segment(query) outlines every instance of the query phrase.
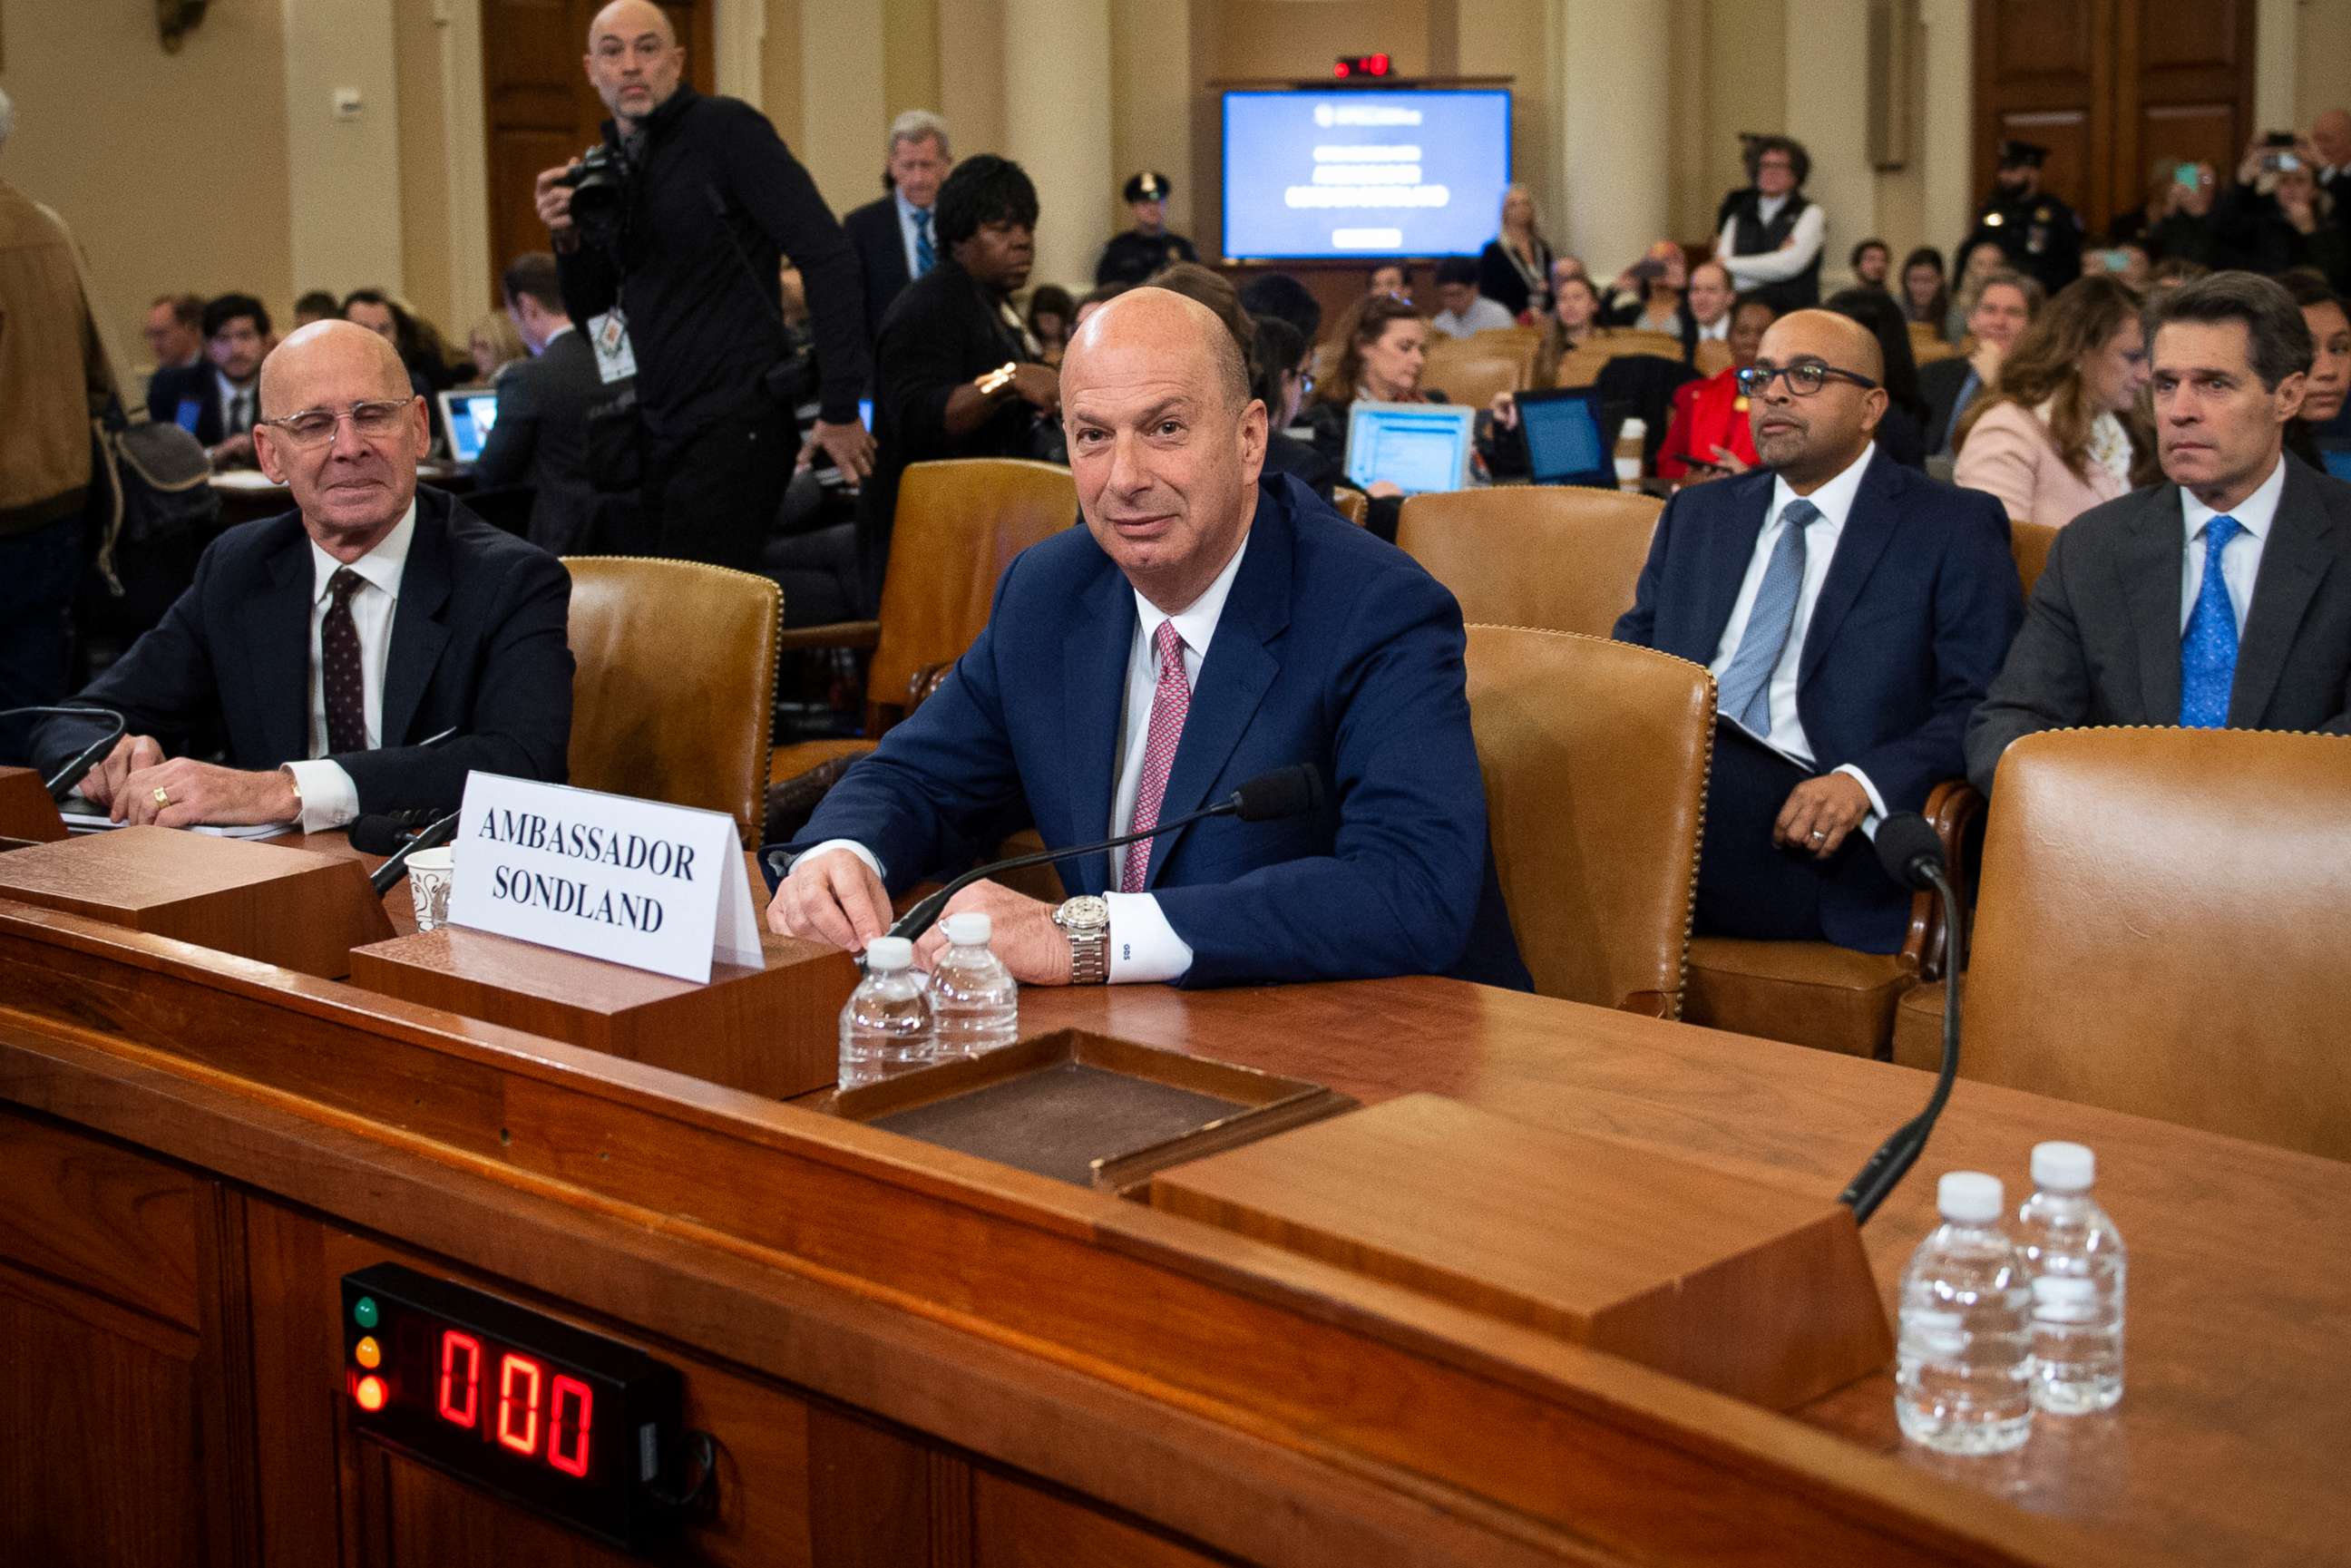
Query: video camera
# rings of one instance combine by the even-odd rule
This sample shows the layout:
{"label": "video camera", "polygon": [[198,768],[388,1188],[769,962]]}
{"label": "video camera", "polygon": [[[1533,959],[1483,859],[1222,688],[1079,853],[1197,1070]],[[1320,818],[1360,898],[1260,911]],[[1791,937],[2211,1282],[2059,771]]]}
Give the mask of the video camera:
{"label": "video camera", "polygon": [[570,216],[585,236],[601,246],[610,247],[618,238],[629,185],[629,169],[608,145],[600,144],[589,149],[555,182],[571,189]]}

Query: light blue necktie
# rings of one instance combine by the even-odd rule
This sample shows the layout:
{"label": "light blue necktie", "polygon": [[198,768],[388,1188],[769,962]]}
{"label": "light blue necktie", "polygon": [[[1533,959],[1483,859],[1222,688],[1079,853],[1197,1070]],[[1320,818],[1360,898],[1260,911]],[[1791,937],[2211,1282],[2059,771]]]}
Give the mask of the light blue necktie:
{"label": "light blue necktie", "polygon": [[1806,529],[1823,515],[1812,502],[1800,497],[1792,500],[1781,514],[1782,529],[1771,556],[1738,649],[1719,683],[1719,708],[1756,735],[1769,735],[1771,728],[1769,693],[1771,674],[1779,664],[1792,625],[1805,574],[1807,552]]}
{"label": "light blue necktie", "polygon": [[915,277],[919,278],[933,268],[936,258],[931,235],[931,214],[928,210],[915,209],[913,214],[915,229]]}
{"label": "light blue necktie", "polygon": [[2234,518],[2223,516],[2212,517],[2205,528],[2206,557],[2199,594],[2181,639],[2181,727],[2222,727],[2226,726],[2239,644],[2239,631],[2222,566],[2226,547],[2243,528]]}

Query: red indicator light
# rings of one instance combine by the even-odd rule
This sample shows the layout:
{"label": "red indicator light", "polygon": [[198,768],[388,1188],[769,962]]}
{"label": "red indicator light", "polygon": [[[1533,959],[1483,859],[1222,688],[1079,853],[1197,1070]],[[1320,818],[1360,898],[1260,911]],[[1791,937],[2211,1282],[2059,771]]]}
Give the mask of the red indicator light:
{"label": "red indicator light", "polygon": [[501,1358],[498,1415],[496,1435],[500,1444],[519,1454],[529,1456],[537,1450],[540,1415],[540,1393],[543,1375],[540,1364],[528,1358],[509,1354]]}
{"label": "red indicator light", "polygon": [[438,1385],[437,1411],[442,1417],[460,1427],[473,1427],[477,1418],[481,1350],[477,1339],[454,1330],[444,1330]]}
{"label": "red indicator light", "polygon": [[1390,57],[1384,53],[1373,55],[1369,62],[1370,73],[1376,76],[1385,76],[1390,70]]}
{"label": "red indicator light", "polygon": [[[593,1391],[577,1379],[559,1375],[552,1384],[549,1406],[550,1425],[547,1458],[551,1467],[577,1477],[586,1477],[590,1463]],[[572,1408],[567,1413],[567,1397],[572,1402]]]}
{"label": "red indicator light", "polygon": [[1345,78],[1350,73],[1350,67],[1346,61],[1342,60],[1334,63],[1333,73],[1334,78]]}
{"label": "red indicator light", "polygon": [[385,1405],[387,1396],[385,1386],[381,1379],[372,1375],[359,1378],[354,1388],[354,1397],[362,1409],[371,1413],[380,1411]]}

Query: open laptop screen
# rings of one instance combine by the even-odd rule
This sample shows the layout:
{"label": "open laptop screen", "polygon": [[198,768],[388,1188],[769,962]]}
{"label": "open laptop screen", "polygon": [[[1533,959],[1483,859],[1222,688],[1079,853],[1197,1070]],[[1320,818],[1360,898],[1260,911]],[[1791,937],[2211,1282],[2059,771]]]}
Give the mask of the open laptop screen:
{"label": "open laptop screen", "polygon": [[1589,389],[1518,392],[1515,400],[1528,450],[1531,478],[1538,484],[1617,485],[1613,455],[1605,442],[1596,393]]}
{"label": "open laptop screen", "polygon": [[1467,487],[1475,410],[1449,405],[1383,403],[1360,399],[1352,404],[1344,468],[1350,484],[1361,489],[1381,481],[1392,482],[1407,495]]}
{"label": "open laptop screen", "polygon": [[458,463],[471,465],[479,457],[496,416],[496,394],[495,389],[464,388],[444,392],[439,394],[444,426],[448,434],[452,457]]}

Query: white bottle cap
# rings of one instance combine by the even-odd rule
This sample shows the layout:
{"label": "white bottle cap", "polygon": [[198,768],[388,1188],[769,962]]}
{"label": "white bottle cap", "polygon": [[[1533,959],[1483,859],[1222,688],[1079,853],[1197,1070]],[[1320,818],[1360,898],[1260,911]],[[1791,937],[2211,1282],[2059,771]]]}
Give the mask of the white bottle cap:
{"label": "white bottle cap", "polygon": [[2087,1191],[2093,1185],[2095,1172],[2095,1155],[2087,1146],[2070,1142],[2053,1141],[2038,1144],[2031,1153],[2031,1176],[2039,1188],[2068,1194]]}
{"label": "white bottle cap", "polygon": [[2003,1209],[2003,1188],[1999,1178],[1986,1174],[1962,1171],[1944,1174],[1938,1184],[1938,1207],[1943,1218],[1960,1223],[1986,1223],[1999,1218]]}
{"label": "white bottle cap", "polygon": [[990,915],[981,912],[965,912],[947,916],[944,922],[944,929],[948,941],[956,946],[985,946],[992,937],[992,921]]}
{"label": "white bottle cap", "polygon": [[884,973],[900,971],[911,967],[913,960],[913,944],[908,938],[883,936],[872,939],[867,946],[863,956],[868,971]]}

